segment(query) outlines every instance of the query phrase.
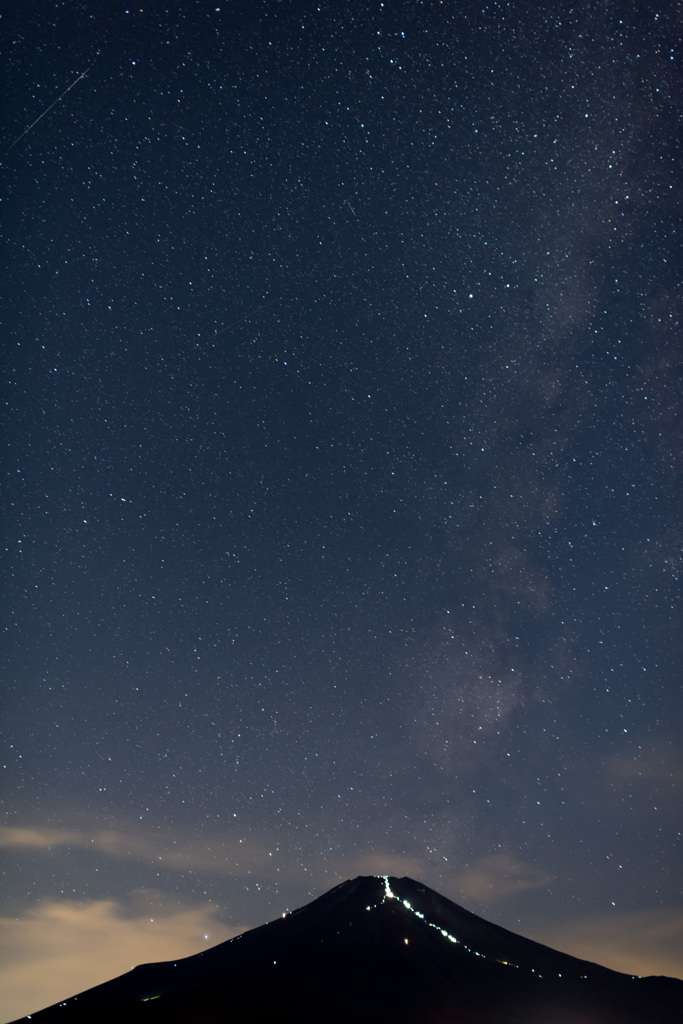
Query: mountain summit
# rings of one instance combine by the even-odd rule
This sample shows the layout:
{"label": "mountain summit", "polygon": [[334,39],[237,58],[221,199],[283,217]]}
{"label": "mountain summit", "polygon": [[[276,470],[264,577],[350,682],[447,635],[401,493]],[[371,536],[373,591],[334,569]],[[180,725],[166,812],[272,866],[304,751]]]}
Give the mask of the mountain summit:
{"label": "mountain summit", "polygon": [[673,1024],[683,1019],[683,981],[667,978],[636,978],[566,955],[491,924],[409,878],[363,876],[344,882],[304,907],[203,952],[178,961],[143,965],[120,977],[25,1018],[39,1024],[122,1021],[131,1024],[253,1024],[275,1021],[302,1024],[538,1024]]}

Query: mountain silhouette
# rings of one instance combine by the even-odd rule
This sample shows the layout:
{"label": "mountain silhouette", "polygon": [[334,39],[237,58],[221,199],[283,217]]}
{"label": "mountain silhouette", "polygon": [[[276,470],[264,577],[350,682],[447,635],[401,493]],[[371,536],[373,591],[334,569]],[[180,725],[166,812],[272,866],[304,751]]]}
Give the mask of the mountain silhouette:
{"label": "mountain silhouette", "polygon": [[683,981],[661,977],[636,978],[572,957],[487,922],[410,878],[364,876],[342,883],[308,905],[203,952],[177,961],[141,965],[128,973],[23,1019],[45,1024],[114,1024],[263,1024],[267,1021],[314,1024],[679,1024],[683,1018]]}

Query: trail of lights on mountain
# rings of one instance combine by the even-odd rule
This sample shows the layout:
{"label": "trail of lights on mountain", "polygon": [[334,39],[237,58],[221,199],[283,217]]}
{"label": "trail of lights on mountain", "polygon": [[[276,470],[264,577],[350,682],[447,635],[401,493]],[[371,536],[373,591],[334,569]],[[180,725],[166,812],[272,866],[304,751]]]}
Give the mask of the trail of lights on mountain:
{"label": "trail of lights on mountain", "polygon": [[397,899],[400,904],[425,923],[439,932],[445,938],[452,943],[459,945],[466,951],[471,953],[476,956],[491,959],[495,959],[495,962],[510,966],[518,967],[519,965],[500,960],[493,958],[487,958],[486,955],[475,950],[468,946],[439,925],[429,921],[424,914],[417,910],[406,899],[402,900],[392,891],[389,880],[389,876],[380,876],[384,884],[384,892],[382,902],[383,903],[388,899]]}
{"label": "trail of lights on mountain", "polygon": [[[494,960],[494,962],[519,969],[520,965],[494,958],[471,948],[439,925],[427,920],[426,916],[411,905],[409,901],[400,898],[392,891],[389,880],[389,876],[379,876],[384,884],[383,904],[387,899],[397,899],[400,904],[425,923],[436,930],[445,938],[452,943],[460,946],[466,951],[478,957]],[[536,972],[534,968],[530,968],[531,972],[537,974],[538,978],[542,979],[542,975]],[[581,979],[586,979],[588,975],[581,975]],[[558,977],[562,977],[562,973],[558,973]],[[372,907],[366,907],[369,911]]]}

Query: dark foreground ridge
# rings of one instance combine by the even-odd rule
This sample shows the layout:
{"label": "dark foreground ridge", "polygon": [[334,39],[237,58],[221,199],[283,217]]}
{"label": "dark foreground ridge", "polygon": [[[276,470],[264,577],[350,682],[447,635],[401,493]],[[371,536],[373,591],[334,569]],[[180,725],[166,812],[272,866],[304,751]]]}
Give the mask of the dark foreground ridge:
{"label": "dark foreground ridge", "polygon": [[361,876],[338,886],[306,906],[208,950],[178,961],[142,965],[122,976],[22,1019],[44,1024],[79,1024],[83,1022],[143,1024],[263,1024],[267,1021],[327,1024],[539,1024],[677,1024],[683,1019],[683,981],[660,977],[636,978],[563,954],[489,923],[409,878]]}

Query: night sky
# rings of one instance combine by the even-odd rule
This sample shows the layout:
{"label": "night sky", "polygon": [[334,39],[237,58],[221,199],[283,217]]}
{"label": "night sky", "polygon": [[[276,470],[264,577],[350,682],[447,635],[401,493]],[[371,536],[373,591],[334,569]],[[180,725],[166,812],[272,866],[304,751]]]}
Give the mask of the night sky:
{"label": "night sky", "polygon": [[3,1021],[151,960],[182,957],[273,918],[357,874],[408,874],[486,918],[561,949],[631,973],[683,974],[681,863],[681,490],[679,14],[674,3],[274,0],[10,2],[2,3],[3,507],[3,736],[2,829]]}

